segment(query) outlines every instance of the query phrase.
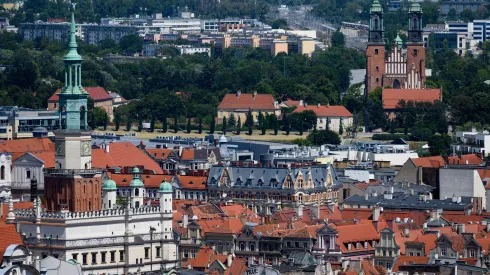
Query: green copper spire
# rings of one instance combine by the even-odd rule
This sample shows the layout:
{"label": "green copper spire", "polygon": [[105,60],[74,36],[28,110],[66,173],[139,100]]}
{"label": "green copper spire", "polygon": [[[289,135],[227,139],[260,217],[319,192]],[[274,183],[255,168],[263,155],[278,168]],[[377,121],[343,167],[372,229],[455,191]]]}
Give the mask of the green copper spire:
{"label": "green copper spire", "polygon": [[374,0],[370,10],[370,13],[382,13],[383,11],[382,12],[382,7],[378,0]]}
{"label": "green copper spire", "polygon": [[413,0],[411,4],[409,9],[409,13],[422,13],[422,10],[420,5],[417,0]]}
{"label": "green copper spire", "polygon": [[398,33],[397,36],[394,41],[395,41],[395,44],[397,44],[398,48],[402,48],[403,44],[402,46],[403,42],[401,38],[400,37]]}
{"label": "green copper spire", "polygon": [[75,33],[76,31],[76,27],[73,12],[71,16],[70,31],[69,52],[63,58],[65,69],[65,82],[59,94],[59,112],[61,127],[62,129],[79,130],[84,130],[88,129],[87,120],[87,100],[88,94],[82,86],[81,83],[81,64],[83,60],[77,51],[77,45]]}

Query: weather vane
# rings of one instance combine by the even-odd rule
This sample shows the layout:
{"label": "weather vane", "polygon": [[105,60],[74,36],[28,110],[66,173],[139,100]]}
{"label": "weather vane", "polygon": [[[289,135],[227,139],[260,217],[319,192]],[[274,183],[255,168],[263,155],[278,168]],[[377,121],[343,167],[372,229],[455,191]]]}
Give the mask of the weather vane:
{"label": "weather vane", "polygon": [[74,11],[77,3],[71,3],[73,10]]}

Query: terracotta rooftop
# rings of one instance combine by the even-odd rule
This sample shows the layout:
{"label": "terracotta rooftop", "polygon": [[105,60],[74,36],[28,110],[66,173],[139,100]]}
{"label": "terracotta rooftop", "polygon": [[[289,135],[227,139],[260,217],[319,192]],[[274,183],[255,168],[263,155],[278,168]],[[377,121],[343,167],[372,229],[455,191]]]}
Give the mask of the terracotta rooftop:
{"label": "terracotta rooftop", "polygon": [[415,165],[415,166],[419,167],[430,168],[439,168],[444,166],[445,164],[445,162],[442,156],[431,156],[431,157],[411,158],[411,159]]}
{"label": "terracotta rooftop", "polygon": [[156,160],[164,160],[168,158],[174,150],[173,149],[159,148],[146,148],[145,150],[147,151],[150,156]]}
{"label": "terracotta rooftop", "polygon": [[206,190],[207,177],[197,176],[183,176],[179,175],[177,176],[179,181],[182,185],[184,189],[204,190]]}
{"label": "terracotta rooftop", "polygon": [[371,261],[363,260],[361,263],[361,269],[363,270],[364,274],[369,275],[380,275],[381,273],[377,270],[376,269],[370,262]]}
{"label": "terracotta rooftop", "polygon": [[384,109],[396,109],[400,101],[401,100],[417,102],[433,102],[442,100],[442,94],[440,89],[388,89],[384,88],[382,92],[382,100]]}
{"label": "terracotta rooftop", "polygon": [[448,163],[451,164],[460,164],[477,165],[481,164],[483,161],[482,159],[475,154],[469,154],[465,155],[462,155],[461,158],[458,156],[452,156],[448,157]]}
{"label": "terracotta rooftop", "polygon": [[[112,100],[112,96],[103,88],[101,87],[84,87],[84,89],[88,92],[90,97],[95,101],[103,101]],[[58,102],[59,98],[57,94],[61,92],[61,89],[58,89],[48,100],[48,102]]]}
{"label": "terracotta rooftop", "polygon": [[1,231],[0,238],[0,262],[3,258],[3,256],[8,246],[12,244],[23,244],[23,241],[20,235],[20,234],[17,233],[15,224],[6,224],[2,223],[0,223],[0,233]]}
{"label": "terracotta rooftop", "polygon": [[[145,188],[159,188],[160,184],[164,181],[171,182],[173,177],[172,175],[154,174],[140,174],[140,179],[143,181]],[[130,183],[133,179],[133,174],[127,174],[111,173],[110,178],[116,182],[117,187],[129,187]]]}
{"label": "terracotta rooftop", "polygon": [[4,151],[12,153],[19,152],[24,153],[28,151],[31,152],[54,151],[54,143],[48,138],[29,138],[27,139],[4,140],[0,141],[0,151]]}
{"label": "terracotta rooftop", "polygon": [[352,117],[353,115],[343,106],[328,106],[308,105],[307,107],[303,106],[299,106],[292,112],[295,113],[301,112],[303,111],[310,110],[314,112],[319,117]]}
{"label": "terracotta rooftop", "polygon": [[123,167],[144,166],[145,169],[152,170],[157,174],[163,174],[163,171],[159,165],[150,157],[144,152],[139,149],[130,142],[114,142],[110,144],[109,151],[107,154],[103,148],[99,149],[92,149],[92,166],[95,168],[100,168],[104,169],[107,167]]}
{"label": "terracotta rooftop", "polygon": [[282,104],[284,104],[288,106],[288,107],[299,106],[300,106],[300,105],[302,101],[300,100],[294,100],[288,99],[282,102]]}
{"label": "terracotta rooftop", "polygon": [[274,105],[275,100],[271,94],[257,94],[254,99],[254,94],[244,94],[242,93],[239,97],[235,94],[226,94],[225,96],[217,108],[219,110],[231,110],[238,109],[249,110],[247,109],[256,110],[275,110],[280,108]]}
{"label": "terracotta rooftop", "polygon": [[399,271],[399,267],[401,266],[413,264],[427,264],[429,261],[430,257],[414,256],[398,256],[396,259],[396,261],[392,269],[393,272],[397,272]]}

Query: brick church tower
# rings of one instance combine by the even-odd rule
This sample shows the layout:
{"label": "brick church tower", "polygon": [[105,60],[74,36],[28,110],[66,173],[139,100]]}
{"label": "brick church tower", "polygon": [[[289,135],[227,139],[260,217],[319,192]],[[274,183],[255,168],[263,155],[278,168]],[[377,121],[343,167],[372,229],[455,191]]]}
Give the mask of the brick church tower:
{"label": "brick church tower", "polygon": [[55,131],[55,151],[56,169],[46,169],[45,178],[45,202],[48,211],[68,210],[72,212],[92,211],[101,209],[101,171],[97,169],[91,169],[91,131],[87,125],[87,102],[88,94],[81,85],[81,69],[82,57],[78,54],[75,36],[75,24],[73,13],[71,17],[69,51],[63,60],[65,65],[65,83],[59,94],[59,102],[60,130]]}
{"label": "brick church tower", "polygon": [[366,53],[366,79],[365,77],[366,94],[370,92],[379,86],[382,86],[382,80],[385,70],[385,46],[384,35],[383,14],[383,10],[378,0],[374,0],[370,10],[369,35]]}
{"label": "brick church tower", "polygon": [[408,37],[406,58],[407,68],[407,77],[408,89],[420,89],[425,87],[425,79],[426,81],[425,68],[426,63],[425,56],[425,51],[422,38],[422,10],[418,2],[413,1],[409,9],[409,22]]}

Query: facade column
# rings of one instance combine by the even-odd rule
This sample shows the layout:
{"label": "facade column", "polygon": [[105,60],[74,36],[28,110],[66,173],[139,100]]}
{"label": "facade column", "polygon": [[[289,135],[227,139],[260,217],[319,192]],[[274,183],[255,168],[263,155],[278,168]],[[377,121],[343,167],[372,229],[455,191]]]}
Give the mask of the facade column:
{"label": "facade column", "polygon": [[72,87],[72,66],[69,66],[69,86]]}
{"label": "facade column", "polygon": [[82,87],[81,76],[82,72],[81,68],[81,64],[79,64],[78,67],[79,68],[78,77],[79,78],[78,83],[79,86]]}
{"label": "facade column", "polygon": [[64,71],[65,80],[64,87],[67,87],[68,83],[68,78],[67,69],[65,65],[65,73]]}
{"label": "facade column", "polygon": [[78,65],[74,65],[74,81],[73,86],[76,87],[78,86]]}

